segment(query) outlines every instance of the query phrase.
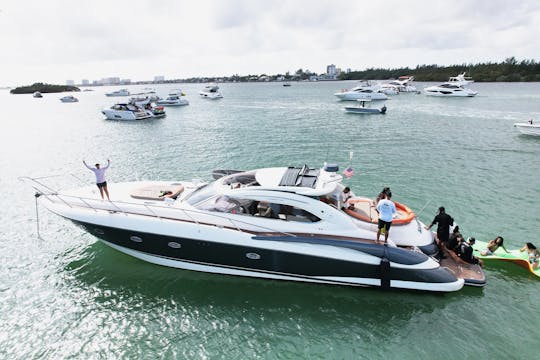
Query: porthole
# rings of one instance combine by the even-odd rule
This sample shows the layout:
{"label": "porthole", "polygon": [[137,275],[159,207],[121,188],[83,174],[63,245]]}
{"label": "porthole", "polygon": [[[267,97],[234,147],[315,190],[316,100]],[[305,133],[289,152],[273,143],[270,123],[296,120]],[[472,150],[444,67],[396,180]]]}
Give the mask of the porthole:
{"label": "porthole", "polygon": [[130,240],[134,242],[140,243],[144,240],[140,237],[136,236],[132,236],[131,235]]}
{"label": "porthole", "polygon": [[261,258],[261,256],[259,254],[255,253],[246,253],[246,257],[253,260],[257,260]]}
{"label": "porthole", "polygon": [[105,233],[102,229],[96,228],[95,227],[94,231],[96,234],[103,235]]}
{"label": "porthole", "polygon": [[170,242],[169,241],[168,246],[172,248],[177,249],[181,248],[181,244],[176,242]]}

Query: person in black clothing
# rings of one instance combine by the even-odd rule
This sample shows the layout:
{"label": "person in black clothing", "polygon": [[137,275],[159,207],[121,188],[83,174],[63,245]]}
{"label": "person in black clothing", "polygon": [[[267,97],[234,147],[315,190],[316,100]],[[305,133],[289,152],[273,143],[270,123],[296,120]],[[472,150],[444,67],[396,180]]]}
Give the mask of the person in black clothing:
{"label": "person in black clothing", "polygon": [[438,246],[439,246],[441,258],[445,258],[443,250],[443,245],[444,247],[448,243],[450,228],[453,224],[454,219],[449,215],[445,213],[445,208],[441,206],[438,210],[438,214],[434,218],[430,225],[426,227],[426,230],[429,230],[434,224],[438,224],[437,231]]}
{"label": "person in black clothing", "polygon": [[456,225],[453,230],[452,233],[449,238],[448,242],[445,244],[447,248],[448,249],[453,251],[458,245],[458,237],[462,237],[462,236],[459,230],[459,226]]}
{"label": "person in black clothing", "polygon": [[460,241],[460,242],[458,246],[458,250],[457,255],[463,260],[468,263],[475,264],[479,264],[482,268],[483,266],[483,262],[475,256],[473,254],[473,246],[475,243],[475,238],[473,237],[469,238],[469,242],[465,242],[461,236]]}

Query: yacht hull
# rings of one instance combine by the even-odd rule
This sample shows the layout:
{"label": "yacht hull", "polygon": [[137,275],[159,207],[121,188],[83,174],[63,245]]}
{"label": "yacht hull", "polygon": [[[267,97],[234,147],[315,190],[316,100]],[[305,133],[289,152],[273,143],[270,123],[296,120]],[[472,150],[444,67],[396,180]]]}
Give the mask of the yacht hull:
{"label": "yacht hull", "polygon": [[[239,238],[247,236],[254,246],[246,246],[244,241],[227,240],[226,233],[222,238],[213,240],[164,235],[74,221],[107,245],[126,254],[151,263],[182,269],[222,274],[281,280],[359,286],[367,286],[443,292],[459,290],[463,285],[463,280],[457,279],[444,268],[427,268],[422,266],[422,254],[412,254],[408,250],[386,247],[374,244],[357,244],[350,242],[344,247],[343,241],[329,239],[307,238],[295,238],[292,245],[290,237],[258,237],[244,233],[238,234]],[[350,255],[339,258],[339,253],[345,251]],[[405,260],[400,263],[391,262],[398,259]],[[300,251],[304,247],[310,250],[306,252]],[[357,252],[352,258],[350,252]]]}

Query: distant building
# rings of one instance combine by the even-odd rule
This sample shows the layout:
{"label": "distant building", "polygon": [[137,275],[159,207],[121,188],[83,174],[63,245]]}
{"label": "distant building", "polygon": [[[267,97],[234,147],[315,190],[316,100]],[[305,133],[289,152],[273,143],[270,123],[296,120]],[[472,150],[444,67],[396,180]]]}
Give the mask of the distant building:
{"label": "distant building", "polygon": [[124,85],[128,85],[131,84],[131,79],[121,79],[120,82],[120,84]]}
{"label": "distant building", "polygon": [[119,85],[120,83],[120,78],[118,77],[109,77],[107,78],[103,78],[100,80],[100,84],[103,85]]}
{"label": "distant building", "polygon": [[327,67],[326,75],[331,76],[336,76],[336,66],[333,64],[329,65]]}
{"label": "distant building", "polygon": [[154,76],[154,82],[163,82],[165,81],[165,77],[163,76]]}
{"label": "distant building", "polygon": [[81,83],[83,86],[87,86],[91,84],[90,83],[88,79],[82,79]]}
{"label": "distant building", "polygon": [[74,86],[75,84],[74,80],[66,80],[66,85],[70,86]]}

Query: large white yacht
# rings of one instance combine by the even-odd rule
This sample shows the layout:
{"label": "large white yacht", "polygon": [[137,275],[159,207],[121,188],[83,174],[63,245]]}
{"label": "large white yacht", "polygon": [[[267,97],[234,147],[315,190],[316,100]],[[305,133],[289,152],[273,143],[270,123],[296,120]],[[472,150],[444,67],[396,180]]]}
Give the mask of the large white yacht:
{"label": "large white yacht", "polygon": [[104,94],[109,97],[120,96],[130,96],[130,92],[126,89],[120,89]]}
{"label": "large white yacht", "polygon": [[389,94],[388,91],[391,90],[395,91],[395,93],[418,93],[417,89],[412,83],[414,80],[414,76],[401,76],[397,79],[381,84],[381,88],[385,93]]}
{"label": "large white yacht", "polygon": [[477,92],[459,85],[447,82],[442,84],[426,87],[424,90],[425,95],[431,96],[448,97],[474,97],[479,93]]}
{"label": "large white yacht", "polygon": [[356,286],[368,286],[444,292],[460,290],[465,282],[422,251],[430,252],[434,244],[433,236],[405,205],[397,204],[399,210],[390,232],[388,245],[376,242],[377,216],[370,198],[353,196],[345,206],[340,200],[344,187],[337,165],[326,164],[322,169],[288,167],[266,168],[249,171],[219,171],[214,174],[215,181],[209,183],[196,181],[141,181],[108,184],[113,200],[104,202],[94,186],[62,191],[51,188],[38,179],[25,178],[38,193],[40,202],[51,211],[80,225],[107,245],[121,252],[152,263],[189,270],[272,279]]}
{"label": "large white yacht", "polygon": [[219,86],[216,84],[212,83],[208,85],[202,90],[199,93],[202,98],[210,99],[214,100],[223,98],[222,94],[219,90]]}
{"label": "large white yacht", "polygon": [[387,100],[388,98],[387,94],[384,93],[377,84],[372,84],[368,82],[362,82],[361,84],[351,89],[344,89],[340,92],[335,93],[333,94],[341,100],[350,101],[363,100],[367,99],[372,100]]}
{"label": "large white yacht", "polygon": [[424,88],[424,93],[429,96],[450,97],[473,97],[479,93],[465,87],[465,86],[474,81],[470,78],[466,78],[464,72],[455,77],[450,77],[449,81],[442,84],[432,86]]}
{"label": "large white yacht", "polygon": [[454,84],[460,86],[464,86],[474,82],[474,80],[470,77],[466,77],[466,72],[464,72],[454,77],[450,77],[448,81],[449,83]]}
{"label": "large white yacht", "polygon": [[103,109],[102,112],[108,120],[126,120],[130,121],[135,120],[141,120],[149,118],[154,117],[153,115],[147,112],[142,108],[134,104],[130,103],[119,103],[114,105],[108,109]]}
{"label": "large white yacht", "polygon": [[182,106],[189,105],[189,101],[185,99],[185,94],[180,90],[173,90],[167,95],[166,99],[161,99],[156,102],[157,105],[168,106]]}

